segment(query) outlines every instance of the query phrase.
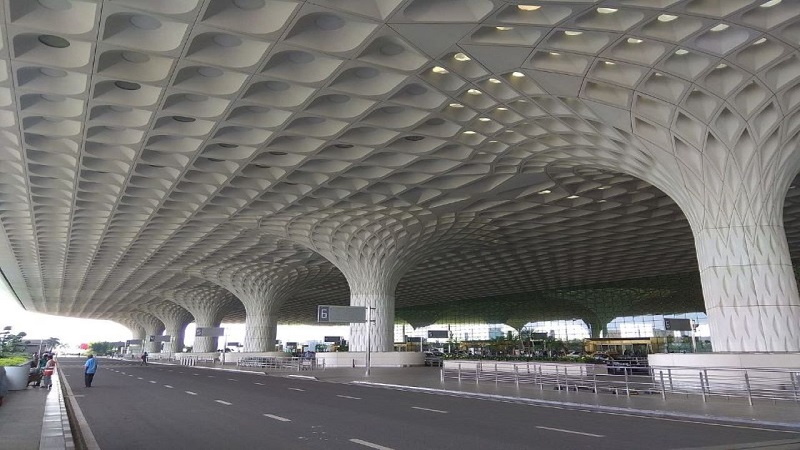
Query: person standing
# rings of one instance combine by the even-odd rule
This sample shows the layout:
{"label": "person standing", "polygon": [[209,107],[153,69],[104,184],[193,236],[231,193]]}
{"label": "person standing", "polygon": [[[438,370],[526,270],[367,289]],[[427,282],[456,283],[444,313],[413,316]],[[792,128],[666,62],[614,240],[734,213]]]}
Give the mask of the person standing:
{"label": "person standing", "polygon": [[41,387],[49,389],[52,387],[52,377],[54,373],[56,362],[51,355],[46,355],[47,362],[44,368],[42,380]]}
{"label": "person standing", "polygon": [[84,365],[85,369],[85,386],[90,389],[95,374],[97,369],[97,363],[93,355],[89,354],[87,360]]}

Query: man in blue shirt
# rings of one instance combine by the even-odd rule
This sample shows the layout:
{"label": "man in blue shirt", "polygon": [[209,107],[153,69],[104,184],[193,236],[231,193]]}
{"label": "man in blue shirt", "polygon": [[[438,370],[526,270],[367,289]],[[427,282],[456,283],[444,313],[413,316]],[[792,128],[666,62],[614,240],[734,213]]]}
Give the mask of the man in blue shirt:
{"label": "man in blue shirt", "polygon": [[87,360],[84,365],[85,369],[85,386],[90,389],[95,374],[97,369],[97,363],[93,355],[89,354]]}

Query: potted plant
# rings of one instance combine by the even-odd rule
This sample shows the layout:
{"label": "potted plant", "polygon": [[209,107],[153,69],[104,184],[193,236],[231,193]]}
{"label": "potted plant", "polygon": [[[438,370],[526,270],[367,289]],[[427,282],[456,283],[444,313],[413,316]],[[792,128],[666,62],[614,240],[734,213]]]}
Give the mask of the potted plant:
{"label": "potted plant", "polygon": [[3,389],[14,390],[23,390],[27,388],[30,367],[29,366],[30,358],[23,352],[24,348],[20,345],[22,338],[26,336],[26,333],[22,332],[15,334],[11,333],[11,327],[6,326],[0,334],[0,367],[3,367],[3,377],[2,384]]}

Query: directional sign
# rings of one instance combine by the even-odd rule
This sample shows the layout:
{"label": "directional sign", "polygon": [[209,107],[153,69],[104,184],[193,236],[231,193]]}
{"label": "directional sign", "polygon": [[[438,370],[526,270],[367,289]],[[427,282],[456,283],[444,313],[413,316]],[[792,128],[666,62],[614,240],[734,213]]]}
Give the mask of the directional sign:
{"label": "directional sign", "polygon": [[691,323],[691,319],[674,319],[664,318],[665,330],[670,331],[692,331]]}
{"label": "directional sign", "polygon": [[338,344],[340,343],[342,338],[339,336],[325,336],[324,338],[324,342],[329,343],[333,343]]}
{"label": "directional sign", "polygon": [[366,321],[366,307],[360,306],[344,306],[318,305],[318,322],[323,323],[362,323]]}
{"label": "directional sign", "polygon": [[195,337],[219,337],[224,335],[224,327],[197,327],[195,333]]}
{"label": "directional sign", "polygon": [[450,337],[449,335],[449,331],[447,330],[428,330],[428,338],[435,338],[442,339],[442,338],[446,339]]}
{"label": "directional sign", "polygon": [[155,336],[155,340],[150,342],[170,342],[171,340],[171,336],[169,335],[157,335],[159,336]]}
{"label": "directional sign", "polygon": [[142,344],[142,340],[140,339],[135,339],[131,340],[127,340],[126,342],[126,345],[140,345]]}

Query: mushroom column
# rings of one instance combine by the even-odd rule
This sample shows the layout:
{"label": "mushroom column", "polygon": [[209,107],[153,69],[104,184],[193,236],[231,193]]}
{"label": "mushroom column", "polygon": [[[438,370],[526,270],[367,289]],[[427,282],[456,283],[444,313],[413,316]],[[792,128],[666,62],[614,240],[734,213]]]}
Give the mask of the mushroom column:
{"label": "mushroom column", "polygon": [[[194,318],[197,327],[219,327],[226,313],[236,301],[233,294],[218,286],[197,288],[184,291],[179,291],[173,294],[173,301],[188,310]],[[207,336],[195,336],[192,352],[201,353],[216,352],[218,348],[218,338]]]}
{"label": "mushroom column", "polygon": [[172,353],[180,352],[183,350],[185,329],[192,319],[191,314],[186,310],[177,304],[170,301],[163,301],[161,302],[149,303],[143,306],[142,308],[154,315],[165,324],[166,334],[172,337],[170,341],[164,345],[164,351]]}
{"label": "mushroom column", "polygon": [[131,331],[131,340],[139,340],[144,343],[145,335],[145,331],[143,327],[136,321],[130,318],[115,318],[111,319],[121,324],[127,328]]}
{"label": "mushroom column", "polygon": [[350,351],[366,351],[368,339],[371,351],[386,352],[394,350],[395,290],[401,278],[418,262],[443,249],[470,238],[480,240],[483,226],[471,214],[438,216],[427,210],[414,206],[403,209],[372,205],[351,204],[323,212],[305,214],[291,219],[274,216],[261,221],[260,228],[268,233],[281,235],[310,247],[332,262],[346,277],[350,290],[350,305],[374,308],[369,340],[367,336],[367,323],[351,324]]}
{"label": "mushroom column", "polygon": [[155,336],[162,335],[165,329],[164,323],[154,316],[144,311],[135,311],[131,313],[131,317],[142,325],[145,331],[145,338],[144,336],[145,343],[144,350],[150,353],[156,353],[160,352],[161,343],[157,342],[149,342],[149,336]]}
{"label": "mushroom column", "polygon": [[244,305],[246,314],[244,352],[274,352],[277,332],[277,312],[287,299],[304,286],[304,282],[327,273],[332,269],[330,265],[326,268],[320,265],[324,260],[307,250],[302,250],[298,253],[291,251],[287,257],[274,256],[250,263],[235,263],[221,268],[209,268],[203,272],[203,277],[224,287],[235,295]]}

